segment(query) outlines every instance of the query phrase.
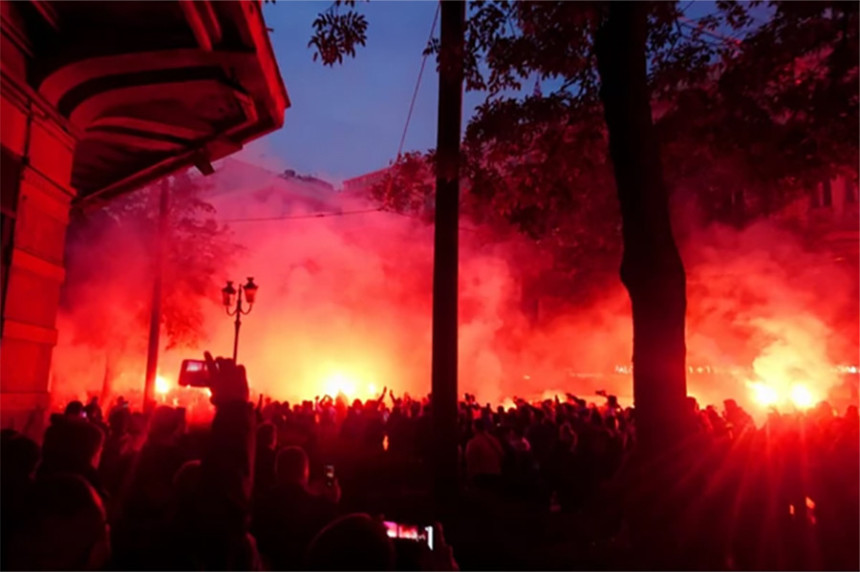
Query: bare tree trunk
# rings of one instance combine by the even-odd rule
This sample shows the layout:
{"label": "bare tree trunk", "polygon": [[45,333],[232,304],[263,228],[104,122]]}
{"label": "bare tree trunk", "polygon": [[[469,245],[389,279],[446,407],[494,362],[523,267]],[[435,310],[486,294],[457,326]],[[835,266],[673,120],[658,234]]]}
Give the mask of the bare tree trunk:
{"label": "bare tree trunk", "polygon": [[154,246],[155,250],[155,258],[148,344],[143,403],[144,411],[149,412],[156,406],[154,390],[157,374],[161,320],[163,269],[166,241],[169,188],[169,182],[166,177],[161,183],[159,198],[158,232]]}
{"label": "bare tree trunk", "polygon": [[105,354],[105,363],[100,401],[103,406],[109,402],[113,389],[113,374],[110,353],[110,349],[106,349]]}
{"label": "bare tree trunk", "polygon": [[666,185],[663,176],[658,144],[652,121],[649,92],[646,77],[645,45],[647,30],[647,2],[610,2],[606,19],[596,38],[597,63],[601,79],[601,95],[609,136],[609,148],[614,170],[622,217],[624,250],[620,274],[632,302],[633,324],[633,375],[637,433],[642,449],[655,451],[675,443],[681,437],[686,393],[685,364],[685,339],[686,285],[684,268],[672,233]]}
{"label": "bare tree trunk", "polygon": [[115,392],[115,388],[114,384],[120,371],[120,363],[122,356],[125,354],[126,344],[125,340],[117,340],[108,343],[105,352],[105,366],[100,401],[103,407],[107,407]]}
{"label": "bare tree trunk", "polygon": [[438,506],[449,505],[456,495],[458,480],[458,427],[457,423],[458,397],[457,383],[458,353],[458,227],[459,205],[459,165],[462,104],[465,14],[465,1],[449,1],[441,2],[441,31],[439,63],[439,94],[437,136],[437,167],[434,251],[432,350],[432,416],[435,435],[434,442],[435,494]]}

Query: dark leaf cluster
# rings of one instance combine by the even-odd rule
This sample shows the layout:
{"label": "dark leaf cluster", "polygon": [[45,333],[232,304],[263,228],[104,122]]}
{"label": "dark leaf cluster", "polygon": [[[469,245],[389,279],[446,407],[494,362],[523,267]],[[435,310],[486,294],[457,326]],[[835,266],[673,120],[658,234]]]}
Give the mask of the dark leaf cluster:
{"label": "dark leaf cluster", "polygon": [[[314,49],[313,60],[319,60],[325,65],[331,66],[342,63],[344,56],[355,57],[356,47],[366,45],[368,22],[364,15],[357,12],[353,9],[356,2],[338,0],[326,11],[319,14],[313,23],[313,34],[307,46]],[[339,11],[341,6],[345,6],[350,9],[344,12]]]}

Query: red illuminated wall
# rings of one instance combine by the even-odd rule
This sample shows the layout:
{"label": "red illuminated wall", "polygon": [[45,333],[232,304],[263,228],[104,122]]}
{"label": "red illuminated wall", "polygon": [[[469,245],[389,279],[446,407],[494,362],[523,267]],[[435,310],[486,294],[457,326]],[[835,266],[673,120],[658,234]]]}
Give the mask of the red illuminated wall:
{"label": "red illuminated wall", "polygon": [[[245,143],[282,126],[289,99],[268,39],[260,0],[206,2],[67,2],[56,0],[32,1],[0,2],[0,55],[2,62],[0,125],[2,132],[2,247],[0,263],[0,422],[40,438],[40,421],[27,428],[26,419],[43,420],[50,390],[51,353],[57,339],[55,323],[64,271],[64,243],[72,198],[80,208],[96,208],[112,197],[129,192],[191,165],[207,171],[213,162],[241,148]],[[100,33],[108,25],[112,33]]]}
{"label": "red illuminated wall", "polygon": [[[0,129],[3,155],[2,200],[3,212],[2,340],[0,344],[0,391],[2,395],[2,425],[39,435],[42,416],[30,415],[36,406],[47,407],[51,353],[57,338],[55,319],[61,286],[64,279],[63,252],[70,202],[74,195],[70,185],[74,140],[51,116],[50,111],[43,109],[5,75],[1,84]],[[25,426],[31,416],[31,427]]]}

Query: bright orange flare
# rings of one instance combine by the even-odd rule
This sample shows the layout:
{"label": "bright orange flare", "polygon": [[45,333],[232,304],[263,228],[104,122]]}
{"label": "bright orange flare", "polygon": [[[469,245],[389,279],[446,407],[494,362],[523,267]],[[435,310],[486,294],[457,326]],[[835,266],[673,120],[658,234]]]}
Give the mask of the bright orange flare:
{"label": "bright orange flare", "polygon": [[785,384],[772,384],[761,382],[748,382],[747,384],[750,389],[751,399],[757,404],[763,407],[784,406],[793,406],[798,409],[808,409],[814,407],[819,400],[810,388],[806,385],[798,383],[793,384],[789,387]]}
{"label": "bright orange flare", "polygon": [[776,405],[779,400],[778,392],[771,386],[761,382],[748,382],[752,395],[752,399],[761,406],[768,407]]}
{"label": "bright orange flare", "polygon": [[795,384],[791,389],[789,397],[792,403],[799,409],[807,409],[812,407],[816,404],[816,400],[812,393],[805,385]]}
{"label": "bright orange flare", "polygon": [[356,382],[341,373],[334,373],[327,378],[324,384],[325,390],[327,394],[333,397],[341,393],[342,393],[348,396],[355,396],[356,392]]}
{"label": "bright orange flare", "polygon": [[160,376],[156,376],[155,383],[155,392],[162,395],[168,393],[170,388],[170,385],[167,379],[159,375]]}

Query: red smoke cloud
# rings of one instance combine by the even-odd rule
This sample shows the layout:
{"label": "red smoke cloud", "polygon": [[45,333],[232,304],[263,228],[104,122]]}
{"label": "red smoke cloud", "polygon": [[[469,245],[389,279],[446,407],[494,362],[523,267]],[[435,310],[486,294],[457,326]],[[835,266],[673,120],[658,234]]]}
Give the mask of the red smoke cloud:
{"label": "red smoke cloud", "polygon": [[[352,397],[367,397],[387,386],[399,394],[423,395],[429,391],[431,347],[432,228],[414,219],[382,211],[351,215],[230,223],[237,241],[245,246],[230,268],[223,268],[223,279],[242,280],[251,275],[260,286],[256,308],[243,319],[238,360],[248,365],[252,390],[290,401],[343,390]],[[753,407],[751,382],[768,384],[784,398],[800,383],[818,400],[842,382],[833,366],[857,362],[857,275],[821,255],[808,251],[791,234],[772,223],[758,223],[743,231],[719,227],[684,232],[683,254],[688,274],[688,339],[689,391],[704,403],[718,403],[729,396]],[[587,396],[602,388],[631,403],[631,376],[615,370],[630,363],[632,330],[627,296],[618,281],[607,284],[603,296],[585,306],[573,302],[563,311],[534,325],[521,310],[520,255],[538,247],[517,240],[487,245],[481,232],[463,229],[461,233],[460,294],[460,392],[477,393],[479,400],[499,403],[514,396],[538,397],[569,392]],[[307,182],[278,180],[273,191],[273,177],[253,169],[230,173],[242,164],[227,161],[212,178],[216,186],[238,191],[204,197],[216,206],[219,219],[297,216],[337,208],[350,212],[374,208],[360,200],[309,188]],[[72,324],[88,317],[82,306],[59,317],[60,341],[54,353],[53,388],[56,400],[101,390],[105,361],[103,348],[84,347],[71,338]],[[205,342],[162,352],[159,373],[174,384],[180,361],[209,349],[215,354],[230,355],[234,327],[221,306],[217,284],[205,306]],[[112,276],[145,275],[145,257],[98,260],[102,303],[123,300],[123,285]],[[126,330],[128,341],[114,390],[120,392],[143,385],[145,333]],[[282,195],[286,188],[310,198],[302,206]],[[128,304],[114,304],[117,323],[127,322]]]}

